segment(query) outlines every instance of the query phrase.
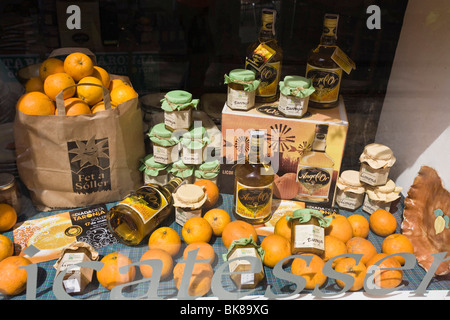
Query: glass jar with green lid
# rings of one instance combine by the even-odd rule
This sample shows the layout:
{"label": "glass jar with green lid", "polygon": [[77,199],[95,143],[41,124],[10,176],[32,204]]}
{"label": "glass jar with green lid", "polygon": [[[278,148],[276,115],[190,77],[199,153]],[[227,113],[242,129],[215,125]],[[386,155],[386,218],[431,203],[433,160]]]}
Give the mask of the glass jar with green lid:
{"label": "glass jar with green lid", "polygon": [[186,91],[182,90],[173,90],[169,91],[161,101],[162,104],[161,107],[164,111],[164,123],[167,129],[172,131],[179,130],[189,130],[193,122],[192,110],[197,108],[200,99],[193,99],[192,94]]}
{"label": "glass jar with green lid", "polygon": [[168,183],[168,169],[170,166],[170,164],[165,164],[156,162],[153,155],[149,154],[141,160],[141,165],[139,169],[143,174],[144,184],[154,183],[163,185]]}
{"label": "glass jar with green lid", "polygon": [[[235,272],[235,274],[231,274],[230,277],[238,289],[253,289],[264,279],[265,275],[263,264],[265,251],[256,243],[251,236],[248,238],[235,239],[230,245],[227,253],[223,255],[224,261],[229,261],[229,269],[230,273]],[[252,271],[252,263],[246,259],[241,259],[244,257],[250,257],[257,258],[259,262],[256,266],[253,264],[256,268]],[[238,272],[243,272],[239,274]]]}
{"label": "glass jar with green lid", "polygon": [[238,110],[248,110],[254,107],[255,103],[255,98],[256,90],[260,84],[260,80],[255,80],[256,76],[254,70],[240,69],[235,69],[230,71],[229,75],[225,75],[224,78],[225,78],[224,83],[228,85],[227,96],[227,104],[231,109]]}
{"label": "glass jar with green lid", "polygon": [[169,173],[171,177],[176,177],[181,178],[188,183],[193,183],[194,177],[194,165],[185,164],[181,159],[172,164],[169,170]]}
{"label": "glass jar with green lid", "polygon": [[218,177],[220,170],[220,164],[219,160],[214,160],[212,161],[207,161],[203,163],[196,168],[194,173],[195,177],[195,181],[205,179],[210,180],[216,184],[218,183]]}
{"label": "glass jar with green lid", "polygon": [[280,95],[278,109],[282,114],[288,117],[294,117],[299,118],[303,116],[307,111],[308,107],[309,97],[316,89],[313,87],[311,79],[299,76],[286,76],[283,81],[280,81],[279,85],[280,91]]}
{"label": "glass jar with green lid", "polygon": [[204,159],[204,151],[207,145],[210,141],[207,135],[206,129],[200,125],[199,127],[195,127],[189,131],[183,134],[181,138],[181,145],[182,153],[181,160],[186,164],[198,165],[203,163]]}
{"label": "glass jar with green lid", "polygon": [[290,215],[286,215],[286,218],[290,224],[291,228],[291,250],[292,254],[311,253],[322,257],[324,253],[325,247],[324,241],[325,235],[325,228],[330,224],[332,217],[324,217],[321,211],[313,209],[297,209]]}
{"label": "glass jar with green lid", "polygon": [[169,130],[165,127],[164,123],[160,123],[152,127],[148,135],[150,139],[153,143],[153,153],[154,161],[160,163],[165,164],[169,164],[179,160],[179,139],[173,132]]}

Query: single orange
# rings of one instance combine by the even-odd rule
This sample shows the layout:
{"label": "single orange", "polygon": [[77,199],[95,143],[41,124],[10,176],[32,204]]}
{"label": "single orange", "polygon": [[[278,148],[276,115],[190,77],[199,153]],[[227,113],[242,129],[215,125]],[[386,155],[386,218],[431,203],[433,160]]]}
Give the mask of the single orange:
{"label": "single orange", "polygon": [[[199,262],[194,264],[194,266],[189,283],[188,288],[188,294],[191,296],[203,296],[209,292],[211,287],[211,283],[213,275],[213,269],[210,263],[201,263]],[[179,290],[181,285],[182,280],[185,266],[185,263],[178,262],[175,266],[173,270],[174,280],[176,288]]]}
{"label": "single orange", "polygon": [[74,80],[69,74],[62,72],[64,73],[56,73],[48,76],[44,82],[44,88],[45,94],[49,97],[54,101],[56,101],[56,96],[63,90],[63,98],[66,99],[72,97],[76,92],[76,86],[65,90],[64,89],[76,84]]}
{"label": "single orange", "polygon": [[185,242],[189,244],[196,242],[209,242],[212,236],[213,231],[211,226],[207,220],[202,217],[195,216],[188,219],[184,224],[182,228],[182,237]]}
{"label": "single orange", "polygon": [[369,221],[370,229],[376,234],[380,236],[386,236],[391,234],[395,232],[397,225],[397,221],[393,214],[388,211],[380,209],[373,212],[370,216]]}
{"label": "single orange", "polygon": [[325,228],[325,234],[333,236],[341,240],[345,243],[353,236],[353,232],[352,227],[350,223],[346,217],[340,214],[333,214],[332,217],[333,218],[330,223],[328,227]]}
{"label": "single orange", "polygon": [[64,60],[64,68],[65,72],[69,74],[76,82],[80,81],[83,78],[92,75],[94,71],[94,67],[92,59],[87,55],[83,53],[79,52],[75,52],[68,55]]}
{"label": "single orange", "polygon": [[0,261],[1,261],[8,257],[13,255],[14,253],[14,244],[10,238],[4,235],[0,234]]}
{"label": "single orange", "polygon": [[369,234],[369,220],[362,215],[358,214],[353,214],[347,217],[347,218],[350,223],[352,227],[353,235],[353,237],[358,237],[367,238]]}
{"label": "single orange", "polygon": [[119,78],[115,79],[112,79],[110,82],[109,89],[110,93],[111,91],[119,86],[124,85],[129,85],[129,84],[121,79],[117,79]]}
{"label": "single orange", "polygon": [[[105,109],[105,103],[102,99],[101,101],[97,103],[93,106],[92,105],[91,112],[94,113],[106,110]],[[118,106],[113,103],[111,103],[111,108],[113,109],[117,107]]]}
{"label": "single orange", "polygon": [[39,71],[39,75],[42,81],[46,81],[45,80],[48,76],[52,74],[64,72],[64,62],[61,60],[57,58],[48,58],[41,63]]}
{"label": "single orange", "polygon": [[[414,248],[411,242],[407,236],[400,234],[395,233],[390,235],[389,235],[383,240],[382,245],[382,252],[389,255],[399,253],[409,253],[414,254]],[[405,259],[400,256],[393,257],[398,260],[401,265],[405,265]]]}
{"label": "single orange", "polygon": [[[367,271],[365,264],[360,261],[356,265],[356,259],[348,257],[341,260],[337,263],[334,269],[338,272],[347,274],[351,275],[354,279],[353,283],[349,290],[350,291],[357,291],[363,288],[364,284],[364,281]],[[345,282],[336,278],[336,283],[339,287],[343,288],[345,286]]]}
{"label": "single orange", "polygon": [[361,254],[363,255],[361,259],[362,263],[365,264],[374,256],[378,253],[374,245],[368,240],[364,238],[360,237],[352,237],[346,244],[348,253],[357,254]]}
{"label": "single orange", "polygon": [[[288,219],[287,221],[285,214],[279,218],[275,224],[274,229],[274,234],[276,234],[280,235],[284,237],[288,240],[291,241],[291,234],[292,232],[291,227],[291,223]],[[290,216],[293,213],[289,213]]]}
{"label": "single orange", "polygon": [[[64,100],[65,110],[66,117],[67,116],[74,116],[82,114],[90,114],[91,112],[89,105],[79,98],[73,97]],[[56,115],[58,114],[58,110],[56,110]]]}
{"label": "single orange", "polygon": [[[103,91],[102,87],[96,86],[95,84],[102,86],[102,81],[97,78],[93,76],[89,76],[83,78],[79,80],[78,84],[86,84],[77,87],[77,97],[85,101],[88,105],[92,106],[99,102],[103,99]],[[89,84],[94,84],[94,85],[87,85]]]}
{"label": "single orange", "polygon": [[110,290],[116,286],[127,283],[133,281],[135,277],[136,271],[134,266],[130,266],[127,272],[122,273],[119,269],[124,266],[127,266],[133,263],[128,256],[118,252],[112,252],[103,257],[100,261],[104,263],[103,267],[97,272],[97,279],[101,285]]}
{"label": "single orange", "polygon": [[306,281],[305,289],[313,289],[317,286],[320,287],[324,284],[328,277],[324,275],[322,271],[323,267],[325,264],[324,260],[320,257],[314,254],[301,254],[304,256],[313,256],[308,266],[304,259],[300,258],[296,258],[292,261],[291,268],[291,273],[297,275],[302,276]]}
{"label": "single orange", "polygon": [[39,92],[45,93],[44,90],[44,84],[43,80],[39,77],[33,77],[29,79],[28,79],[25,84],[25,91],[28,92],[38,91]]}
{"label": "single orange", "polygon": [[21,293],[26,289],[27,277],[27,272],[25,268],[19,268],[31,264],[30,260],[24,257],[20,256],[10,256],[0,261],[0,293],[7,295],[17,295]]}
{"label": "single orange", "polygon": [[53,101],[46,94],[39,92],[30,92],[26,93],[20,97],[16,105],[17,109],[25,114],[32,115],[55,115],[55,105]]}
{"label": "single orange", "polygon": [[219,191],[218,187],[213,181],[206,179],[200,179],[193,183],[196,185],[203,187],[205,192],[207,196],[207,199],[204,205],[204,208],[208,209],[214,206],[217,202],[219,198]]}
{"label": "single orange", "polygon": [[163,226],[153,231],[149,238],[148,245],[150,249],[161,249],[167,252],[173,257],[178,253],[181,247],[181,239],[179,235],[176,230],[170,227]]}
{"label": "single orange", "polygon": [[127,85],[123,85],[115,88],[110,92],[111,101],[118,105],[124,102],[138,97],[138,95],[136,91],[131,86]]}
{"label": "single orange", "polygon": [[17,214],[15,210],[11,205],[4,203],[0,203],[0,232],[4,232],[9,230],[14,226],[17,221]]}
{"label": "single orange", "polygon": [[213,230],[213,234],[216,236],[221,236],[226,225],[231,222],[231,218],[230,216],[225,210],[217,208],[215,208],[206,212],[203,217],[204,218],[209,222]]}
{"label": "single orange", "polygon": [[204,242],[193,242],[195,243],[191,243],[184,249],[183,254],[183,259],[187,259],[188,254],[190,251],[197,250],[198,248],[196,259],[199,260],[207,259],[209,263],[213,263],[215,259],[215,252],[213,247],[211,244]]}
{"label": "single orange", "polygon": [[92,76],[98,78],[100,81],[101,79],[102,84],[105,88],[109,88],[111,82],[109,73],[103,68],[98,66],[94,66],[93,68],[94,68],[92,75]]}
{"label": "single orange", "polygon": [[[324,256],[323,258],[325,262],[339,255],[347,253],[347,247],[345,243],[341,240],[333,236],[327,235],[324,238]],[[336,265],[339,260],[344,259],[344,257],[341,257],[334,260],[333,259],[332,268]]]}
{"label": "single orange", "polygon": [[[167,252],[163,250],[159,249],[149,249],[142,255],[140,261],[150,260],[154,259],[161,260],[162,264],[161,280],[165,280],[171,276],[173,268],[173,259],[171,255]],[[153,266],[146,264],[142,264],[139,266],[142,276],[148,278],[152,277],[153,271]]]}
{"label": "single orange", "polygon": [[[264,265],[272,268],[281,260],[291,255],[291,248],[290,241],[284,237],[276,234],[272,234],[265,237],[261,242],[261,248],[264,249],[264,257],[263,261]],[[286,260],[283,264],[284,265],[288,264],[290,260]]]}
{"label": "single orange", "polygon": [[[376,285],[381,288],[394,288],[401,284],[403,277],[403,270],[376,270],[374,274],[373,280]],[[381,262],[378,266],[380,268],[401,268],[401,266],[397,259],[393,257],[389,257]],[[367,269],[376,263],[380,260],[389,255],[384,253],[383,253],[379,253],[368,261],[366,265]]]}
{"label": "single orange", "polygon": [[228,249],[232,242],[239,239],[244,238],[248,239],[250,236],[256,243],[257,239],[257,234],[256,230],[253,225],[252,225],[247,222],[240,220],[234,220],[227,224],[224,229],[222,233],[222,241],[225,247]]}

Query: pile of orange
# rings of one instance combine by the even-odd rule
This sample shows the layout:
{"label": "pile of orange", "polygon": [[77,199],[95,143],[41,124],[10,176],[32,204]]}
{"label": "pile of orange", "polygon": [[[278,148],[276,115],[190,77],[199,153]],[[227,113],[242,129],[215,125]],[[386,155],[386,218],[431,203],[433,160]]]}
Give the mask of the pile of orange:
{"label": "pile of orange", "polygon": [[[53,115],[57,114],[56,107],[56,96],[62,92],[64,100],[65,112],[67,116],[73,116],[85,114],[90,114],[105,110],[103,98],[103,88],[108,89],[110,96],[112,109],[124,102],[137,97],[138,95],[131,85],[120,79],[112,79],[109,73],[103,68],[95,65],[90,56],[80,52],[75,52],[70,54],[62,60],[58,58],[48,58],[41,63],[39,73],[39,77],[30,78],[25,84],[25,89],[26,93],[20,97],[16,105],[17,109],[26,114],[33,115]],[[85,85],[74,86],[75,85],[84,83]]]}

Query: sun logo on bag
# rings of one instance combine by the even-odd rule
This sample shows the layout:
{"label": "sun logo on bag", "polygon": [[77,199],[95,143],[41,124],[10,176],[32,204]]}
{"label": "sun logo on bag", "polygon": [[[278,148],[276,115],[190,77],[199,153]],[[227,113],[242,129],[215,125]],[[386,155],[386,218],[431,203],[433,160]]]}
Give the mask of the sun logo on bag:
{"label": "sun logo on bag", "polygon": [[108,148],[104,146],[108,143],[107,139],[99,140],[101,141],[96,142],[95,137],[93,137],[86,142],[79,140],[75,141],[77,148],[72,148],[69,152],[77,155],[71,159],[72,163],[80,160],[80,167],[84,167],[87,163],[90,165],[99,166],[99,158],[109,158],[108,154],[104,153]]}

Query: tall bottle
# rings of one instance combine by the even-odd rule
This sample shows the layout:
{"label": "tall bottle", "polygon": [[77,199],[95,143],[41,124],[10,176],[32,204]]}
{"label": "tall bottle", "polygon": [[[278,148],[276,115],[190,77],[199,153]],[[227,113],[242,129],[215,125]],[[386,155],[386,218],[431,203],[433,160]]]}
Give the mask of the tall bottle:
{"label": "tall bottle", "polygon": [[283,52],[276,39],[275,34],[275,27],[276,11],[269,9],[262,9],[262,25],[258,36],[258,40],[253,43],[248,47],[246,57],[245,68],[255,71],[256,75],[256,80],[260,80],[260,84],[256,92],[255,101],[261,103],[277,101],[279,93],[278,84],[280,80],[281,69],[283,56]]}
{"label": "tall bottle", "polygon": [[109,210],[106,217],[108,226],[111,232],[123,243],[127,245],[137,245],[164,220],[169,216],[173,207],[173,199],[172,194],[183,181],[181,178],[175,178],[170,180],[167,184],[162,186],[157,184],[146,184],[130,194],[123,200]]}
{"label": "tall bottle", "polygon": [[312,79],[312,81],[315,91],[309,98],[309,106],[315,108],[332,108],[338,105],[340,86],[342,75],[342,69],[335,63],[331,57],[337,47],[336,43],[337,39],[337,31],[339,15],[333,14],[326,14],[324,18],[323,27],[323,31],[320,40],[320,44],[313,50],[310,53],[307,60],[306,77]]}
{"label": "tall bottle", "polygon": [[248,155],[245,160],[245,163],[240,163],[236,165],[235,172],[235,177],[233,211],[236,218],[240,219],[252,224],[258,224],[263,223],[269,220],[273,213],[271,208],[272,204],[273,188],[274,174],[272,166],[268,162],[264,160],[263,154],[263,145],[265,138],[265,133],[259,130],[250,132],[250,146]]}
{"label": "tall bottle", "polygon": [[328,125],[321,124],[317,124],[315,130],[315,135],[311,150],[305,153],[301,159],[299,160],[297,172],[297,180],[299,184],[299,191],[295,199],[309,202],[320,203],[329,202],[329,197],[330,187],[333,175],[334,163],[333,159],[326,153],[326,141],[328,130]]}

